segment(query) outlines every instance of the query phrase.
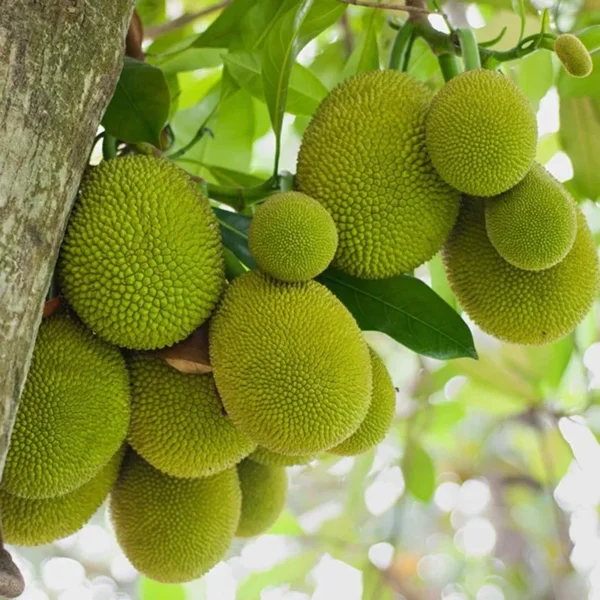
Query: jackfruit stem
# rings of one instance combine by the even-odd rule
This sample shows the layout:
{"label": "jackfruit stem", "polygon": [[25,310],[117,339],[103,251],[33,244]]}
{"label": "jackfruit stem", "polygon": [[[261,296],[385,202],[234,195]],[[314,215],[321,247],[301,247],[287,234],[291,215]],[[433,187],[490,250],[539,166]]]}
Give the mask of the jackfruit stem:
{"label": "jackfruit stem", "polygon": [[461,66],[459,61],[456,55],[452,53],[445,52],[438,55],[438,62],[443,76],[445,81],[447,82],[454,77],[461,73]]}
{"label": "jackfruit stem", "polygon": [[481,68],[480,50],[473,32],[471,28],[460,28],[456,30],[456,33],[459,41],[465,67],[465,70],[472,70]]}
{"label": "jackfruit stem", "polygon": [[415,26],[413,21],[409,20],[398,30],[391,51],[388,65],[390,70],[397,70],[405,72],[407,70],[415,37]]}

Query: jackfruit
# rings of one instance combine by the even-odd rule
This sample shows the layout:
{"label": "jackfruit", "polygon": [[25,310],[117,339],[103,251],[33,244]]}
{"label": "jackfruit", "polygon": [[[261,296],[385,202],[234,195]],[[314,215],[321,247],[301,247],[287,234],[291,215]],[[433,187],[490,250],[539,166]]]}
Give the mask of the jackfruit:
{"label": "jackfruit", "polygon": [[206,199],[186,173],[164,159],[138,155],[104,161],[85,176],[63,243],[59,268],[64,295],[85,324],[111,343],[130,349],[152,349],[171,345],[185,338],[206,320],[217,303],[225,282],[223,257],[218,223]]}
{"label": "jackfruit", "polygon": [[458,215],[459,195],[438,176],[428,155],[425,142],[425,118],[432,94],[426,87],[408,74],[394,70],[366,72],[344,81],[319,106],[304,135],[298,157],[296,180],[299,190],[319,201],[331,214],[338,228],[339,242],[334,265],[352,275],[364,278],[385,278],[408,272],[430,259],[440,249]]}
{"label": "jackfruit", "polygon": [[457,224],[443,250],[443,257],[450,285],[459,302],[473,321],[486,332],[506,342],[529,345],[543,345],[561,338],[571,332],[589,311],[600,288],[600,272],[594,240],[581,211],[577,208],[577,235],[571,251],[559,264],[542,271],[525,271],[512,266],[499,255],[489,240],[485,229],[484,204],[479,199],[465,198]]}
{"label": "jackfruit", "polygon": [[533,167],[523,180],[513,188],[498,196],[487,199],[485,203],[485,219],[487,234],[493,246],[504,259],[514,266],[522,269],[538,271],[551,267],[560,262],[568,253],[572,247],[577,233],[577,217],[575,203],[563,186],[549,174],[543,166],[535,162]]}
{"label": "jackfruit", "polygon": [[277,519],[285,505],[287,492],[287,477],[284,467],[265,466],[246,459],[238,465],[237,469],[240,482],[242,497],[242,504],[241,515],[236,535],[238,537],[252,537],[260,534],[267,530]]}
{"label": "jackfruit", "polygon": [[207,478],[185,479],[171,477],[155,469],[131,450],[126,456],[118,479],[111,494],[110,513],[118,543],[135,568],[146,576],[163,583],[181,583],[195,579],[203,575],[222,559],[232,541],[239,522],[241,506],[241,492],[235,467]]}
{"label": "jackfruit", "polygon": [[487,197],[503,193],[521,181],[530,169],[536,153],[537,137],[537,125],[536,116],[523,92],[511,81],[498,72],[485,69],[467,71],[452,79],[441,88],[434,97],[426,121],[426,132],[427,146],[434,166],[445,181],[456,189],[469,195]]}
{"label": "jackfruit", "polygon": [[216,383],[227,413],[235,424],[258,444],[274,452],[288,455],[316,453],[336,445],[356,431],[365,416],[370,402],[371,374],[368,349],[354,318],[332,293],[318,282],[282,283],[258,272],[250,272],[234,280],[225,293],[221,306],[211,321],[209,334],[211,362]]}
{"label": "jackfruit", "polygon": [[285,455],[273,452],[263,447],[258,447],[248,458],[254,462],[267,466],[293,466],[306,464],[312,461],[316,457],[313,455]]}
{"label": "jackfruit", "polygon": [[554,50],[556,54],[566,71],[572,76],[581,78],[590,75],[593,69],[593,64],[591,55],[581,40],[574,35],[566,33],[558,36],[555,41]]}
{"label": "jackfruit", "polygon": [[386,367],[381,358],[369,347],[373,377],[373,386],[371,403],[367,414],[357,431],[339,445],[328,451],[334,454],[345,456],[354,456],[373,448],[383,440],[388,431],[393,419],[395,410],[395,390]]}
{"label": "jackfruit", "polygon": [[283,192],[272,196],[259,207],[253,218],[249,233],[249,246],[252,254],[261,270],[279,280],[289,282],[307,281],[314,278],[327,268],[334,257],[338,241],[336,226],[328,212],[319,202],[299,192]]}
{"label": "jackfruit", "polygon": [[124,442],[128,427],[130,412],[129,380],[125,362],[119,351],[94,335],[73,317],[67,314],[58,314],[42,321],[35,344],[31,366],[22,395],[11,439],[1,486],[9,494],[32,499],[50,498],[69,493],[90,480],[110,459]]}
{"label": "jackfruit", "polygon": [[120,449],[92,479],[73,491],[59,497],[43,499],[26,499],[15,496],[4,491],[0,491],[0,509],[5,543],[23,546],[32,546],[49,543],[75,533],[87,523],[104,501],[117,477],[124,450]]}
{"label": "jackfruit", "polygon": [[233,467],[255,449],[256,444],[234,426],[224,412],[211,374],[187,374],[179,372],[158,357],[140,354],[133,357],[129,362],[132,384],[132,399],[131,422],[128,435],[129,444],[151,465],[169,475],[180,477],[203,477]]}

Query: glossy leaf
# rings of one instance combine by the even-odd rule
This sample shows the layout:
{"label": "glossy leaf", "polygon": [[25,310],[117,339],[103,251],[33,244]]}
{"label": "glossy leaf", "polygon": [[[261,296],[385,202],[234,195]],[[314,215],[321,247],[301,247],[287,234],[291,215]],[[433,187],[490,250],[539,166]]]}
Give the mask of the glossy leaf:
{"label": "glossy leaf", "polygon": [[380,66],[379,51],[377,37],[377,33],[380,24],[378,11],[369,11],[367,18],[367,25],[361,37],[344,70],[345,77],[372,70],[378,70]]}
{"label": "glossy leaf", "polygon": [[402,466],[406,487],[413,497],[423,502],[428,502],[432,497],[435,490],[436,476],[434,463],[430,455],[418,444],[412,440],[407,447]]}
{"label": "glossy leaf", "polygon": [[224,9],[219,16],[204,32],[200,34],[192,44],[192,47],[202,47],[227,48],[236,35],[240,24],[242,20],[250,9],[256,4],[257,0],[233,0],[231,4]]}
{"label": "glossy leaf", "polygon": [[248,234],[251,218],[244,215],[214,207],[213,209],[220,223],[223,242],[225,246],[231,250],[244,265],[251,269],[256,269],[256,264],[250,252],[248,245]]}

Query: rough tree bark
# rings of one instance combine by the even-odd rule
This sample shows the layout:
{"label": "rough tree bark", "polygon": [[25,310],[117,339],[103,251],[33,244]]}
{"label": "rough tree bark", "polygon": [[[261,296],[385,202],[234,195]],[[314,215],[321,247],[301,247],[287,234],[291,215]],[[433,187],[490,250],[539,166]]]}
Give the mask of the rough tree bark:
{"label": "rough tree bark", "polygon": [[99,122],[112,93],[120,71],[125,38],[134,0],[0,0],[0,473],[3,467],[20,394],[25,380],[46,294],[66,222]]}

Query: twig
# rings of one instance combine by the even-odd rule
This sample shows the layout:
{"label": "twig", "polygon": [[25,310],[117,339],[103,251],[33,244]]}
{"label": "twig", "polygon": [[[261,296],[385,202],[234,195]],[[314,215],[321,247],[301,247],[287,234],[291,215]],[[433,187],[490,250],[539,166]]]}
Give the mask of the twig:
{"label": "twig", "polygon": [[154,39],[161,35],[184,27],[189,24],[198,19],[225,8],[230,4],[231,0],[225,0],[216,4],[201,10],[191,13],[184,14],[172,21],[160,24],[146,29],[145,33],[145,37]]}
{"label": "twig", "polygon": [[426,14],[436,14],[436,13],[420,6],[402,5],[395,4],[384,2],[370,2],[363,0],[338,0],[341,2],[347,4],[372,8],[375,8],[387,10],[396,10],[411,13]]}

